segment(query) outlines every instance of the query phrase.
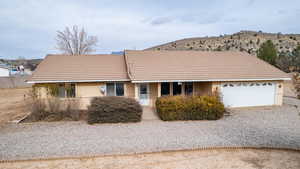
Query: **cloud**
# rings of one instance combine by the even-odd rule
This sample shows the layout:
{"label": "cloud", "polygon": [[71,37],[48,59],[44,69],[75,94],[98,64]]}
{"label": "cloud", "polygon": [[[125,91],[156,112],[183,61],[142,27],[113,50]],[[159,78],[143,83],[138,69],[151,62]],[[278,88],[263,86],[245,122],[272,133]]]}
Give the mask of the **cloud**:
{"label": "cloud", "polygon": [[20,56],[33,57],[43,57],[48,53],[54,53],[59,51],[54,50],[56,30],[62,30],[67,26],[77,25],[83,26],[90,35],[96,35],[99,39],[99,46],[96,53],[108,53],[125,49],[142,49],[163,43],[183,38],[205,36],[212,36],[231,33],[244,29],[261,30],[268,32],[299,33],[300,27],[300,23],[296,22],[299,16],[299,11],[300,1],[296,0],[287,0],[283,4],[281,0],[263,1],[257,1],[251,0],[247,1],[233,0],[219,1],[215,0],[207,1],[192,0],[187,2],[182,0],[148,1],[129,0],[125,2],[120,0],[111,1],[109,0],[80,0],[76,1],[62,0],[42,0],[44,1],[32,0],[21,1],[15,0],[0,0],[0,56],[16,57]]}
{"label": "cloud", "polygon": [[152,26],[153,25],[160,25],[172,22],[173,21],[172,18],[168,17],[159,17],[154,19],[151,21]]}

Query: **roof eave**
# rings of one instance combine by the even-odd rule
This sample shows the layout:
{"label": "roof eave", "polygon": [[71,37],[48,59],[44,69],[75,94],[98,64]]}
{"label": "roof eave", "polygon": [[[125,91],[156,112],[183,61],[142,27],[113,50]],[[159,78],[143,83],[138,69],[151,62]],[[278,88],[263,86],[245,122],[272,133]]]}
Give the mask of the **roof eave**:
{"label": "roof eave", "polygon": [[291,80],[291,78],[286,78],[287,77],[283,78],[263,78],[247,79],[212,79],[196,80],[178,80],[180,79],[176,80],[133,80],[130,82],[135,83],[147,83],[164,82],[210,82],[227,81],[268,81],[285,80]]}
{"label": "roof eave", "polygon": [[108,80],[29,80],[25,82],[34,84],[43,83],[73,83],[88,82],[119,82],[123,81],[126,82],[131,80],[129,79],[112,79]]}

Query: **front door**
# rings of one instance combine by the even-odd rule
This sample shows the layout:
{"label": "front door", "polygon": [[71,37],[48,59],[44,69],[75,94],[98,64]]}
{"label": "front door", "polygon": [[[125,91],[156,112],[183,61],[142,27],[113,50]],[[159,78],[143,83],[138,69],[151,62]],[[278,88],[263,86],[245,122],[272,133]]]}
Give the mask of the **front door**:
{"label": "front door", "polygon": [[139,85],[139,103],[142,105],[149,105],[150,102],[149,97],[149,85],[147,83],[143,83]]}

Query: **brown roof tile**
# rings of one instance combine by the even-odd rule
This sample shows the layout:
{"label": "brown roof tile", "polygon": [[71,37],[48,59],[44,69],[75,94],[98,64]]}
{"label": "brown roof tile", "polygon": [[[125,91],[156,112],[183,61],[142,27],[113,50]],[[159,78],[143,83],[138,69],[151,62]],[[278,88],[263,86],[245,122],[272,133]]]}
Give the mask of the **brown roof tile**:
{"label": "brown roof tile", "polygon": [[287,74],[254,56],[240,52],[214,52],[192,51],[135,51],[127,50],[125,53],[129,75],[132,81],[176,81],[180,80],[185,81],[191,80],[196,81],[207,81],[230,80],[237,80],[242,79],[246,80],[257,79],[274,79],[289,78]]}
{"label": "brown roof tile", "polygon": [[28,81],[32,81],[36,82],[41,81],[102,81],[113,80],[111,81],[129,80],[127,74],[126,68],[123,55],[81,55],[77,56],[63,55],[47,55],[45,59],[42,61],[34,72],[32,76]]}

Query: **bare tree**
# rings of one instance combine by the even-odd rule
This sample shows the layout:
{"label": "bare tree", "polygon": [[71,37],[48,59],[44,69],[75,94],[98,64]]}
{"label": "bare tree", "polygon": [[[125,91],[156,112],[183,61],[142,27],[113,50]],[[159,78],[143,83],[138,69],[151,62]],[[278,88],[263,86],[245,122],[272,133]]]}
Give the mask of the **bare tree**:
{"label": "bare tree", "polygon": [[56,48],[62,52],[66,54],[73,55],[87,54],[92,52],[95,51],[94,47],[96,47],[98,40],[96,36],[88,36],[83,27],[80,31],[78,28],[78,26],[74,25],[71,31],[69,27],[66,27],[64,31],[57,31],[57,35],[56,40],[57,41]]}

